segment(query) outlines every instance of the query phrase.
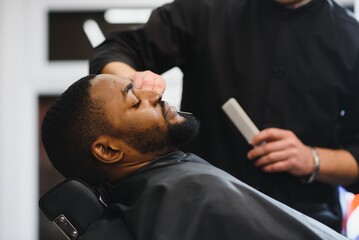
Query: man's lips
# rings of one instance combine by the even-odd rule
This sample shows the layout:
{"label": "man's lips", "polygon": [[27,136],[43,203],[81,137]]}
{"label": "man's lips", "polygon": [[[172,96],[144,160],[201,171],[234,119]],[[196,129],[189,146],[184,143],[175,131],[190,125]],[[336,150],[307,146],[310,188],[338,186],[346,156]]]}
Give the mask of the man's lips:
{"label": "man's lips", "polygon": [[161,102],[162,108],[162,113],[165,118],[167,118],[173,115],[177,115],[177,109],[174,107],[169,105],[169,103],[165,101],[163,101]]}

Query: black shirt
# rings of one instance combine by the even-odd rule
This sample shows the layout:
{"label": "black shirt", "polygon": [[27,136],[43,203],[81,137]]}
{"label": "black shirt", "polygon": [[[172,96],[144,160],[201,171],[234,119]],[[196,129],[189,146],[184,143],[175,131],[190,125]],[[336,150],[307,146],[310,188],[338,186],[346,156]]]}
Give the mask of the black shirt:
{"label": "black shirt", "polygon": [[[352,153],[355,158],[359,160],[359,24],[348,12],[331,0],[313,0],[308,4],[298,9],[290,9],[276,3],[272,0],[178,0],[154,10],[149,22],[143,27],[115,33],[96,49],[90,63],[90,73],[99,73],[104,64],[114,60],[126,62],[138,70],[149,69],[159,74],[177,65],[184,72],[181,109],[192,113],[201,120],[201,132],[198,138],[183,150],[194,152],[215,165],[263,192],[301,211],[322,221],[340,231],[341,216],[336,186],[327,185],[318,182],[308,185],[288,173],[268,174],[253,166],[253,162],[247,160],[246,155],[250,147],[221,110],[221,105],[231,97],[236,98],[259,129],[274,127],[292,130],[304,144],[335,149],[343,148]],[[331,213],[323,219],[319,213],[329,209]]]}

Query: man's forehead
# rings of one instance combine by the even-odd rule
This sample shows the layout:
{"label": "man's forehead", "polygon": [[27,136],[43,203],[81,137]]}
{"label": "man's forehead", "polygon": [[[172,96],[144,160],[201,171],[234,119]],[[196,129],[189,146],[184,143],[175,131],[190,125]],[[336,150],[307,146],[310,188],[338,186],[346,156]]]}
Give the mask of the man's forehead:
{"label": "man's forehead", "polygon": [[104,94],[108,94],[113,90],[117,91],[119,89],[123,90],[122,89],[128,84],[132,82],[130,80],[119,76],[106,74],[102,74],[104,75],[99,75],[92,79],[91,83],[92,87],[91,86],[90,93],[91,97],[97,98],[98,97],[102,98],[101,96]]}

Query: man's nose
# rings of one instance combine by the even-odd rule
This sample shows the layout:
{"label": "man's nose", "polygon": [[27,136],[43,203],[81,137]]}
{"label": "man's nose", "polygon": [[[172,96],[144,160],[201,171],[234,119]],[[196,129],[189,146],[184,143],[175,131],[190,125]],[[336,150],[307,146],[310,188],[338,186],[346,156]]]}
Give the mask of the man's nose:
{"label": "man's nose", "polygon": [[145,90],[139,90],[139,92],[138,92],[140,96],[139,97],[143,100],[144,100],[148,101],[151,105],[155,106],[161,101],[162,95],[161,93],[155,91]]}

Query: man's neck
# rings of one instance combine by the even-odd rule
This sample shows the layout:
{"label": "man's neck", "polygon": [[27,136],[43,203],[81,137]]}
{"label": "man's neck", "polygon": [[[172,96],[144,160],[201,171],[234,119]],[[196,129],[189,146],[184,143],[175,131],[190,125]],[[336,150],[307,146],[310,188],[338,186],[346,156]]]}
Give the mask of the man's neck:
{"label": "man's neck", "polygon": [[149,164],[156,159],[169,154],[170,153],[176,150],[176,148],[174,147],[167,147],[167,148],[154,152],[147,153],[143,154],[138,152],[133,152],[130,154],[126,154],[125,156],[117,166],[113,166],[110,168],[111,172],[112,173],[109,173],[111,176],[112,181],[117,181],[135,172]]}

